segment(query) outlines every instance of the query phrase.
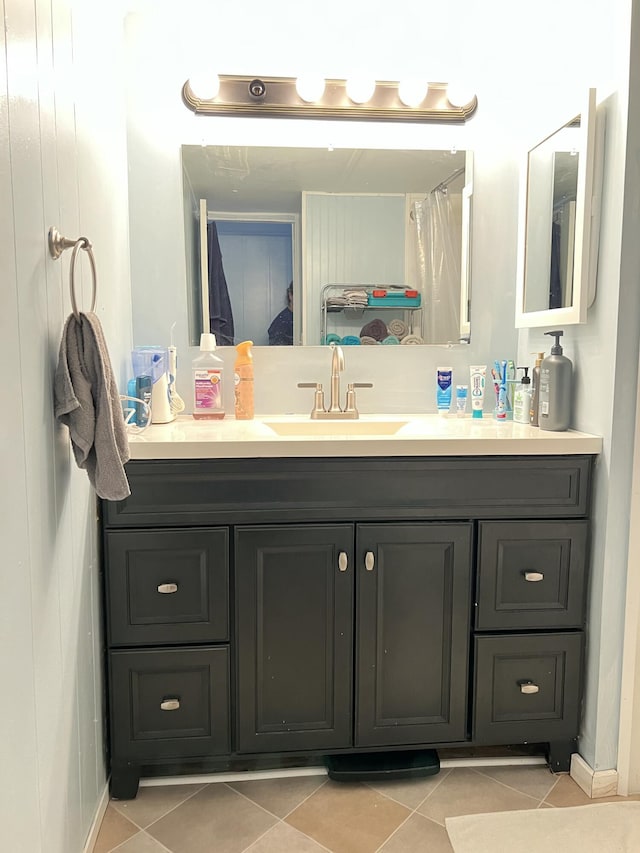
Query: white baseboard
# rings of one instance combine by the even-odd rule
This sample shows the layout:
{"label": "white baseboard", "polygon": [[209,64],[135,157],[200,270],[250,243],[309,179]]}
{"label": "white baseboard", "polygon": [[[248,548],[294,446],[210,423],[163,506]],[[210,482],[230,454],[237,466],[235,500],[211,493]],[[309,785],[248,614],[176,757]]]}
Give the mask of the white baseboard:
{"label": "white baseboard", "polygon": [[107,780],[95,814],[89,834],[84,848],[82,853],[93,853],[103,819],[109,803],[109,782]]}
{"label": "white baseboard", "polygon": [[618,774],[617,770],[594,771],[578,753],[574,753],[571,758],[570,776],[589,797],[594,799],[616,795],[618,790]]}
{"label": "white baseboard", "polygon": [[[142,778],[140,782],[141,787],[196,784],[206,784],[216,782],[236,782],[306,776],[327,776],[327,769],[322,766],[297,768],[278,768],[269,770],[240,772],[225,772],[184,776]],[[472,757],[440,760],[440,768],[495,766],[532,765],[546,765],[545,759],[537,756],[514,756],[512,757],[479,758]]]}

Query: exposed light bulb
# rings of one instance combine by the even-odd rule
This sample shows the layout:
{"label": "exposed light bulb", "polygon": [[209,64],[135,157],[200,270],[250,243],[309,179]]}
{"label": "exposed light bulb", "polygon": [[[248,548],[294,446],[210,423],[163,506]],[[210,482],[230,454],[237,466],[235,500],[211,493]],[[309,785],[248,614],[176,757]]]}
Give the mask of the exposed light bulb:
{"label": "exposed light bulb", "polygon": [[306,74],[297,78],[296,83],[296,91],[301,99],[308,103],[319,101],[324,94],[326,83],[325,79],[318,75]]}
{"label": "exposed light bulb", "polygon": [[194,96],[201,100],[212,100],[218,95],[220,87],[220,80],[217,74],[210,72],[199,72],[188,78],[189,86]]}
{"label": "exposed light bulb", "polygon": [[398,95],[403,104],[409,107],[416,107],[423,102],[427,95],[428,91],[428,83],[418,79],[412,78],[400,81],[398,88]]}
{"label": "exposed light bulb", "polygon": [[361,104],[370,100],[374,93],[376,86],[375,80],[365,77],[359,76],[347,79],[346,84],[346,92],[351,101],[357,104]]}
{"label": "exposed light bulb", "polygon": [[447,97],[451,105],[457,107],[464,107],[473,101],[475,94],[469,87],[461,83],[450,83],[447,87]]}

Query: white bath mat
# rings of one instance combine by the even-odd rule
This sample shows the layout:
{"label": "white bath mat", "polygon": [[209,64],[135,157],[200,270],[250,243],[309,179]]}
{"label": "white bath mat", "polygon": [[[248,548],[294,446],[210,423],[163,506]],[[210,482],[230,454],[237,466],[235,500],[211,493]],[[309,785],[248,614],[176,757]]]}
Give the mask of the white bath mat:
{"label": "white bath mat", "polygon": [[455,853],[547,853],[552,850],[564,853],[640,853],[640,801],[613,802],[566,808],[542,808],[533,810],[513,811],[446,818],[446,828]]}

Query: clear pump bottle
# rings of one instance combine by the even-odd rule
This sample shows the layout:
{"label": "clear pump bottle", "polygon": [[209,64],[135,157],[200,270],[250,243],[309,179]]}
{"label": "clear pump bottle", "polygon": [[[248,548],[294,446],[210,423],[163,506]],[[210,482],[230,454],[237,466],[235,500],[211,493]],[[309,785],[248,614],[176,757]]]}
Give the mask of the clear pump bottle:
{"label": "clear pump bottle", "polygon": [[529,416],[531,405],[531,380],[528,374],[529,367],[519,367],[518,370],[523,370],[524,374],[520,383],[517,387],[514,396],[514,403],[513,420],[518,423],[529,424]]}

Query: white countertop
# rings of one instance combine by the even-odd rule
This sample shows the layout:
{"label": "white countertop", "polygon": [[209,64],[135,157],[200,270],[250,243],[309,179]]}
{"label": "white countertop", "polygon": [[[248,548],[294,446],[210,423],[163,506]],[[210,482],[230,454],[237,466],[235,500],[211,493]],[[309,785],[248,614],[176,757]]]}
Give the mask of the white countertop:
{"label": "white countertop", "polygon": [[[358,421],[310,421],[309,415],[271,416],[257,417],[252,421],[237,421],[231,417],[220,420],[195,420],[189,415],[182,415],[169,424],[152,424],[141,433],[129,435],[131,460],[217,458],[380,456],[461,456],[596,454],[602,451],[602,437],[576,431],[553,432],[508,421],[500,422],[489,416],[479,419],[420,414],[397,415],[362,415]],[[280,430],[315,430],[318,434],[278,435],[269,424]],[[398,426],[396,434],[377,434],[378,430],[393,429]],[[371,434],[350,434],[351,430],[370,430]],[[321,434],[325,424],[330,434]]]}

